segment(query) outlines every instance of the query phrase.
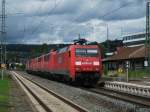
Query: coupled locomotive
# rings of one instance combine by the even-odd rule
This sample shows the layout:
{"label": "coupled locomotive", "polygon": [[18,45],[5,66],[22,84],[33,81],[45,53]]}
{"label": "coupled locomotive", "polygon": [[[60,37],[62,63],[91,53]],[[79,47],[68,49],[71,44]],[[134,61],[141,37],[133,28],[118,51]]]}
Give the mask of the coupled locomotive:
{"label": "coupled locomotive", "polygon": [[52,78],[59,79],[63,80],[67,82],[76,82],[76,83],[92,85],[97,83],[100,78],[102,74],[102,62],[100,49],[98,45],[94,45],[80,44],[76,43],[55,51],[51,51],[48,53],[32,59],[28,60],[26,64],[26,69],[28,73],[40,74],[45,75]]}

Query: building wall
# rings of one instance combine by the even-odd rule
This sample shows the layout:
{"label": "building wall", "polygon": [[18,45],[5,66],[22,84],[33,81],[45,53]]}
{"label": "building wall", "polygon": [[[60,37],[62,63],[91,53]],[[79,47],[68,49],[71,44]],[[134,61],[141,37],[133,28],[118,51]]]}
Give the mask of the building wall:
{"label": "building wall", "polygon": [[139,34],[135,34],[127,35],[123,36],[123,45],[126,47],[131,47],[140,46],[145,44],[146,34],[144,33],[137,33]]}
{"label": "building wall", "polygon": [[[117,60],[115,61],[106,62],[104,63],[108,63],[108,70],[118,70],[120,67],[124,69],[125,71],[126,67],[126,61],[128,60]],[[128,62],[129,60],[129,69],[134,70],[140,69],[144,69],[145,68],[144,65],[144,59],[129,59]]]}

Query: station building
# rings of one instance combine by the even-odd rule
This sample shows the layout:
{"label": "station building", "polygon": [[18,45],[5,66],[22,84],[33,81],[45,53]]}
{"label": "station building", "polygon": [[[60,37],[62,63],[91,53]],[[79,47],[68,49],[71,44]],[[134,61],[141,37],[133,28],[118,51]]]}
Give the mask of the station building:
{"label": "station building", "polygon": [[146,34],[144,33],[137,33],[135,34],[125,35],[121,38],[123,38],[122,42],[123,40],[123,47],[118,47],[116,51],[112,53],[114,54],[113,55],[104,59],[103,58],[103,63],[108,65],[108,70],[118,70],[119,67],[121,67],[125,69],[126,67],[126,63],[129,63],[129,69],[136,70],[136,69],[140,70],[138,69],[143,69],[147,66],[147,62],[145,60],[146,54],[148,53],[148,49],[146,47],[145,49],[145,44]]}
{"label": "station building", "polygon": [[109,57],[104,59],[103,61],[104,63],[108,63],[108,69],[111,70],[116,70],[120,67],[124,68],[125,70],[126,66],[126,62],[130,63],[129,64],[129,68],[133,70],[140,69],[144,69],[145,67],[145,57],[147,52],[147,48],[146,50],[145,46],[138,46],[134,47],[123,47],[117,48],[117,50],[113,55]]}

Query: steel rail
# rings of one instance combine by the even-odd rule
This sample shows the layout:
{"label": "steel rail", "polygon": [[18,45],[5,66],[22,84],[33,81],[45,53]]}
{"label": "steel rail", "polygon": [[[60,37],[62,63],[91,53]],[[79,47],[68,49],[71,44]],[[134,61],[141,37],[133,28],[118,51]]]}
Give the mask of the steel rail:
{"label": "steel rail", "polygon": [[[99,94],[113,98],[125,101],[125,102],[129,102],[133,104],[135,104],[146,107],[150,107],[150,98],[148,97],[140,96],[132,94],[126,93],[121,91],[113,90],[108,89],[104,87],[99,87],[99,86],[94,89],[92,88],[93,89],[82,88],[84,87],[80,88],[93,93]],[[31,79],[30,79],[26,76],[24,76],[25,78],[36,84],[48,92],[49,92],[49,89],[48,89],[44,87],[40,84],[37,83]],[[70,103],[70,101],[68,102],[68,99],[67,102],[65,98],[64,102],[68,103]],[[56,94],[52,92],[52,95],[53,93],[55,97],[55,94],[57,98],[57,94]],[[58,99],[60,97],[61,100],[62,98],[58,95]],[[73,106],[71,103],[72,107],[74,107],[74,103]],[[78,109],[78,104],[77,107]],[[76,107],[76,104],[75,105]],[[80,109],[80,106],[79,107]]]}
{"label": "steel rail", "polygon": [[101,94],[105,96],[112,97],[110,98],[115,98],[121,100],[132,103],[133,104],[135,104],[146,107],[150,107],[150,98],[146,97],[138,96],[131,94],[126,93],[118,91],[112,90],[107,89],[103,87],[98,87],[100,88],[92,89],[88,89],[90,90],[86,89],[86,90],[97,94]]}
{"label": "steel rail", "polygon": [[[67,99],[62,96],[59,95],[51,90],[50,90],[42,85],[32,80],[25,76],[22,76],[22,77],[35,84],[36,85],[50,94],[59,99],[65,103],[69,105],[80,112],[90,112],[88,110],[82,107]],[[20,73],[16,73],[19,74],[20,76]],[[49,112],[49,111],[48,110],[48,112]],[[50,112],[51,112],[51,111],[50,110]]]}

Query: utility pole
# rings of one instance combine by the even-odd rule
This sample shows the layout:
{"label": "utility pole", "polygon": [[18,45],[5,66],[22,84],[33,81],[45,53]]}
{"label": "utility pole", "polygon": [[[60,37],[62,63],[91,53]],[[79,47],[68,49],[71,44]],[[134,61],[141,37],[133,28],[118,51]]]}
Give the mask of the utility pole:
{"label": "utility pole", "polygon": [[121,38],[123,35],[123,27],[121,27]]}
{"label": "utility pole", "polygon": [[80,41],[81,37],[80,33],[79,32],[78,37]]}
{"label": "utility pole", "polygon": [[0,39],[1,43],[1,68],[2,72],[1,70],[2,78],[3,80],[3,69],[2,69],[5,63],[6,66],[6,19],[5,6],[6,1],[4,0],[2,0],[2,15],[0,16],[1,20],[1,39],[0,37],[1,41]]}
{"label": "utility pole", "polygon": [[150,10],[150,2],[147,2],[146,7],[146,34],[145,47],[147,50],[146,49],[146,54],[145,59],[147,63],[146,65],[149,72],[150,74],[150,14],[149,16]]}
{"label": "utility pole", "polygon": [[109,29],[108,24],[106,24],[107,30],[107,53],[109,53]]}
{"label": "utility pole", "polygon": [[[106,45],[107,43],[106,47],[107,45],[106,53],[106,57],[110,56],[109,55],[109,28],[107,23],[106,26],[106,31],[107,41]],[[107,75],[108,75],[109,66],[109,62],[106,63]]]}

